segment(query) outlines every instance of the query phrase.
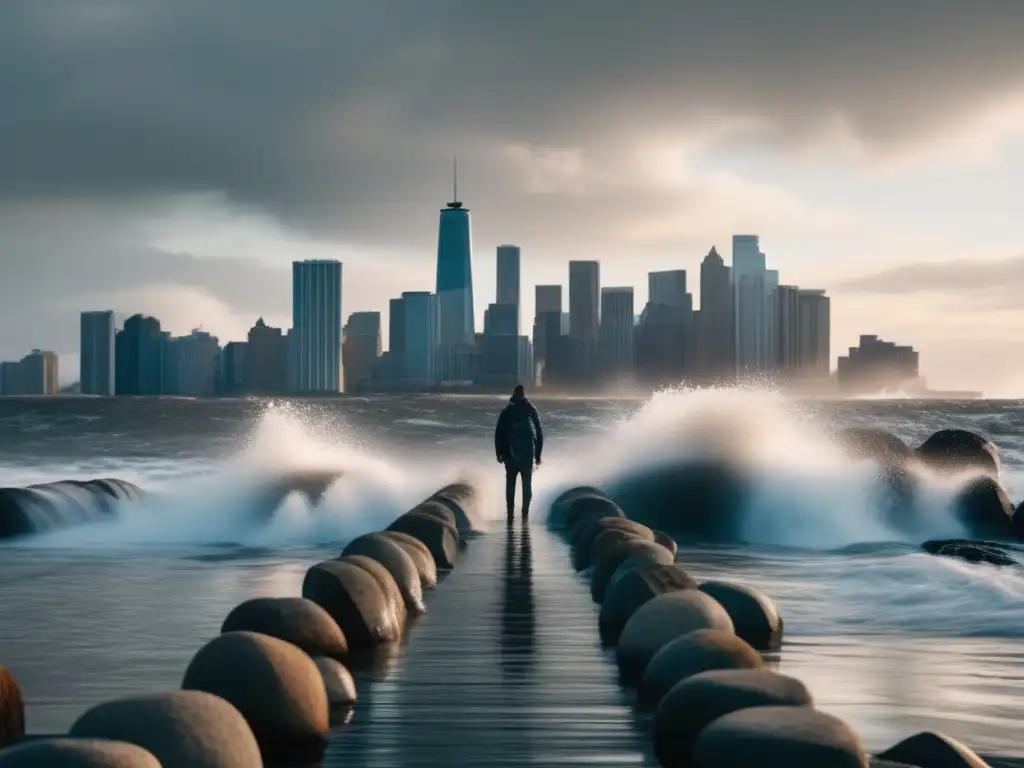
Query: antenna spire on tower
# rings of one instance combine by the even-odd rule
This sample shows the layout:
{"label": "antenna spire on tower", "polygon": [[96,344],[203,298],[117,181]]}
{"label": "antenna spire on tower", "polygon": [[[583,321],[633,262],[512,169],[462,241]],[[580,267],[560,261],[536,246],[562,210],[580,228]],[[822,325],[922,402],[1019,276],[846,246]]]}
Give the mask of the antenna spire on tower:
{"label": "antenna spire on tower", "polygon": [[457,155],[453,157],[453,200],[448,204],[448,208],[452,208],[457,209],[462,207],[462,205],[458,198],[457,184],[458,178]]}

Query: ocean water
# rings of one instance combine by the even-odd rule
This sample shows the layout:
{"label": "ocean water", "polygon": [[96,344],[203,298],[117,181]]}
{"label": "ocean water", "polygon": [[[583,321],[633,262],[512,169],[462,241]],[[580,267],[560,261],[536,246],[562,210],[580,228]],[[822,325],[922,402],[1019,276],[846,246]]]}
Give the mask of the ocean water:
{"label": "ocean water", "polygon": [[[0,661],[19,678],[28,702],[28,728],[36,734],[63,731],[87,708],[111,697],[178,686],[188,661],[238,602],[256,595],[295,595],[310,564],[337,555],[344,540],[385,525],[446,481],[467,477],[483,485],[496,519],[502,514],[502,471],[494,464],[492,431],[503,397],[354,397],[322,402],[145,400],[0,400],[0,486],[111,476],[131,480],[152,493],[146,500],[122,506],[117,520],[57,530],[0,547]],[[881,523],[875,504],[876,481],[870,466],[845,458],[828,437],[841,426],[886,428],[915,446],[937,429],[955,426],[983,432],[1001,448],[1003,482],[1014,499],[1024,498],[1024,403],[887,400],[808,403],[753,389],[663,392],[649,400],[539,399],[546,440],[544,463],[535,476],[535,524],[541,524],[547,501],[569,485],[609,482],[632,470],[673,457],[727,455],[757,479],[742,548],[683,549],[679,558],[697,578],[722,577],[754,584],[775,598],[786,621],[786,643],[779,657],[780,670],[805,680],[822,708],[852,721],[873,750],[924,728],[941,729],[984,753],[1024,753],[1024,729],[1017,714],[1024,701],[1024,578],[1019,570],[932,557],[919,551],[920,540],[959,533],[947,507],[953,485],[931,482],[923,497],[925,527],[918,540],[901,539]],[[316,506],[300,493],[271,499],[252,490],[269,480],[309,471],[343,473]]]}

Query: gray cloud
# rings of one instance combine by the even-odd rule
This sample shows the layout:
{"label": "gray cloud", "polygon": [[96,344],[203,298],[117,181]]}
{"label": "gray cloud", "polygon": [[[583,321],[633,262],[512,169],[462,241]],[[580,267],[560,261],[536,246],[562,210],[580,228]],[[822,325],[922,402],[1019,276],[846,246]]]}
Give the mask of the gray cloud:
{"label": "gray cloud", "polygon": [[150,195],[173,192],[224,191],[232,201],[261,207],[293,225],[358,242],[408,242],[426,200],[444,202],[449,158],[456,149],[464,158],[466,197],[498,213],[488,225],[548,233],[566,229],[564,216],[595,219],[645,200],[634,190],[613,185],[588,199],[558,198],[561,217],[552,213],[551,197],[524,194],[524,180],[496,147],[582,145],[604,158],[622,149],[624,137],[648,130],[682,132],[727,114],[757,118],[759,128],[743,140],[785,144],[807,140],[838,114],[876,151],[897,151],[951,120],[959,119],[1024,84],[1024,66],[1018,54],[1024,4],[949,0],[868,1],[843,6],[802,0],[765,3],[758,0],[623,4],[614,0],[490,3],[459,0],[313,1],[289,4],[268,0],[152,0],[51,0],[45,3],[8,3],[0,13],[0,199]]}

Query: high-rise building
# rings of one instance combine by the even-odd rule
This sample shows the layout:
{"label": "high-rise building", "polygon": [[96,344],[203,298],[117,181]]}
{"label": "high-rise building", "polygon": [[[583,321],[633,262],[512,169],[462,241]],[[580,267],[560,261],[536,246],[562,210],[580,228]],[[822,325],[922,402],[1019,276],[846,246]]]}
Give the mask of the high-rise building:
{"label": "high-rise building", "polygon": [[[245,362],[248,343],[233,341],[225,345],[220,358],[219,373],[219,382],[218,389],[221,394],[227,396],[236,396],[246,392],[246,375]],[[284,345],[284,340],[282,336],[282,348]]]}
{"label": "high-rise building", "polygon": [[82,313],[80,319],[80,394],[110,397],[115,394],[115,323],[113,311],[91,311]]}
{"label": "high-rise building", "polygon": [[[688,299],[686,275],[686,270],[667,270],[648,273],[648,302],[654,305],[665,305],[671,307],[682,307],[686,305]],[[692,310],[692,299],[690,305]]]}
{"label": "high-rise building", "polygon": [[372,378],[382,351],[381,316],[379,312],[366,311],[351,313],[344,328],[343,355],[345,392],[356,392],[364,388]]}
{"label": "high-rise building", "polygon": [[151,396],[164,394],[166,346],[169,334],[161,330],[160,321],[152,317],[136,314],[127,319],[122,330],[117,333],[115,340],[115,387],[117,395],[138,396]]}
{"label": "high-rise building", "polygon": [[701,264],[701,294],[700,309],[696,321],[698,342],[697,365],[699,377],[707,381],[712,381],[730,378],[735,370],[735,353],[733,301],[734,297],[731,271],[713,246]]}
{"label": "high-rise building", "polygon": [[58,359],[57,355],[50,351],[34,350],[19,362],[19,370],[21,390],[20,394],[40,396],[51,396],[59,393],[59,382]]}
{"label": "high-rise building", "polygon": [[521,256],[519,247],[512,245],[502,245],[497,247],[496,275],[496,304],[509,305],[515,306],[517,311],[517,333],[519,324],[519,317],[521,302]]}
{"label": "high-rise building", "polygon": [[768,300],[769,290],[765,255],[760,251],[758,237],[754,235],[734,235],[732,273],[734,293],[734,306],[735,359],[737,371],[743,374],[754,374],[762,372],[769,367],[768,318],[774,307]]}
{"label": "high-rise building", "polygon": [[538,315],[549,312],[562,312],[562,285],[537,285],[535,288],[535,314]]}
{"label": "high-rise building", "polygon": [[782,285],[778,289],[776,295],[778,346],[777,366],[780,373],[791,375],[800,371],[802,365],[800,343],[801,332],[800,327],[800,289],[795,286]]}
{"label": "high-rise building", "polygon": [[453,198],[440,213],[437,260],[436,289],[438,312],[438,344],[443,347],[473,344],[475,339],[475,324],[472,273],[472,255],[470,211],[458,200],[456,172]]}
{"label": "high-rise building", "polygon": [[215,395],[217,388],[217,366],[220,350],[219,340],[210,334],[199,330],[194,330],[187,336],[169,338],[166,344],[165,378],[163,389],[165,394],[189,397],[209,397]]}
{"label": "high-rise building", "polygon": [[839,389],[846,393],[871,393],[921,387],[918,352],[909,346],[901,346],[881,339],[875,335],[861,335],[858,347],[851,347],[847,356],[838,357],[837,377]]}
{"label": "high-rise building", "polygon": [[5,361],[0,363],[0,395],[7,396],[15,396],[25,394],[22,380],[21,365],[20,361]]}
{"label": "high-rise building", "polygon": [[518,337],[518,369],[517,384],[522,384],[525,386],[532,386],[535,382],[535,362],[533,346],[529,338],[526,335]]}
{"label": "high-rise building", "polygon": [[[557,340],[561,333],[562,285],[536,285],[535,290],[535,317],[533,331],[532,354],[536,363],[541,364],[550,372],[552,370],[548,364],[549,350],[555,351],[558,346]],[[551,320],[554,315],[557,319]]]}
{"label": "high-rise building", "polygon": [[596,261],[569,261],[569,334],[571,342],[570,352],[572,358],[571,367],[574,377],[585,379],[592,376],[596,367],[600,320],[600,263]]}
{"label": "high-rise building", "polygon": [[287,339],[282,329],[268,326],[261,316],[248,332],[247,345],[243,363],[244,369],[244,388],[249,394],[266,396],[283,394],[288,391],[288,356]]}
{"label": "high-rise building", "polygon": [[823,290],[800,289],[799,294],[799,354],[801,371],[821,377],[827,377],[830,372],[830,300]]}
{"label": "high-rise building", "polygon": [[437,295],[426,292],[403,292],[402,297],[405,309],[405,352],[403,360],[403,379],[407,386],[422,388],[430,388],[436,386],[440,381],[437,370],[438,346],[439,304]]}
{"label": "high-rise building", "polygon": [[404,358],[405,346],[405,333],[406,327],[404,298],[392,298],[389,303],[389,334],[388,351],[400,359]]}
{"label": "high-rise building", "polygon": [[601,289],[601,309],[600,348],[602,368],[605,375],[621,376],[631,372],[633,364],[634,319],[634,295],[632,287],[607,287]]}
{"label": "high-rise building", "polygon": [[335,393],[341,390],[342,277],[342,262],[334,260],[308,260],[293,263],[293,309],[295,384],[297,391],[303,393]]}

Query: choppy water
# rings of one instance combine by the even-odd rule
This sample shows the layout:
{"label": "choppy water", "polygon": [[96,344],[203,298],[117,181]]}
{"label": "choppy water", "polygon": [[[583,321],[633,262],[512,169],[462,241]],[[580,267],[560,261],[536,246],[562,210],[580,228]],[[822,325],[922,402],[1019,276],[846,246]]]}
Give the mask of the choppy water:
{"label": "choppy water", "polygon": [[[177,686],[188,660],[238,602],[254,595],[297,595],[306,567],[339,551],[340,542],[386,523],[447,480],[467,474],[483,478],[501,511],[491,432],[502,398],[398,397],[339,400],[308,404],[196,401],[0,401],[0,486],[67,478],[123,477],[156,494],[123,510],[119,522],[71,529],[0,548],[0,658],[25,688],[32,732],[64,731],[85,708],[116,695]],[[882,400],[810,405],[759,392],[664,393],[650,402],[607,400],[539,401],[546,434],[545,462],[535,477],[539,505],[569,483],[605,481],[639,465],[686,453],[726,452],[759,478],[744,549],[683,550],[680,557],[695,576],[723,575],[759,586],[776,599],[786,620],[787,637],[780,668],[807,681],[822,707],[851,720],[875,749],[923,727],[942,729],[983,752],[1020,754],[1024,736],[1017,714],[1024,700],[1021,639],[1024,634],[1024,579],[1018,571],[935,558],[916,551],[916,541],[900,541],[877,520],[870,469],[842,457],[826,436],[840,426],[877,426],[893,431],[915,446],[936,429],[955,426],[981,431],[1001,448],[1004,483],[1016,500],[1024,496],[1024,404],[1013,402],[933,403]],[[347,471],[315,509],[300,495],[288,497],[267,525],[253,525],[246,491],[254,479],[293,469],[340,469]],[[936,512],[928,520],[929,536],[956,535],[956,527],[942,506],[951,489],[935,486],[925,496]]]}

